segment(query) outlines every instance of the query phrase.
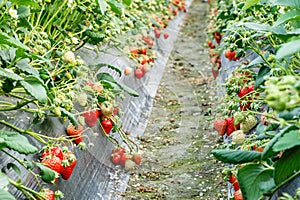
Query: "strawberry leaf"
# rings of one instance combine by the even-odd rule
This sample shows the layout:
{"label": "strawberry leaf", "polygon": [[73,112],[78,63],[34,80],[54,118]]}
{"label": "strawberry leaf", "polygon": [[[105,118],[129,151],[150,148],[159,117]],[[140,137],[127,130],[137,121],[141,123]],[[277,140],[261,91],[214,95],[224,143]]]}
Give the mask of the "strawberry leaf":
{"label": "strawberry leaf", "polygon": [[109,68],[117,72],[120,77],[122,74],[122,70],[118,67],[104,63],[100,63],[95,65],[92,65],[88,66],[94,69],[92,70],[98,71],[100,68],[105,67]]}
{"label": "strawberry leaf", "polygon": [[60,106],[60,110],[62,114],[62,116],[64,116],[68,117],[68,118],[75,127],[77,130],[78,126],[78,122],[72,113],[68,112],[68,111],[61,107]]}
{"label": "strawberry leaf", "polygon": [[0,32],[0,37],[2,41],[1,42],[2,44],[6,44],[16,47],[26,50],[30,51],[28,50],[30,50],[28,46],[25,45],[18,40],[13,37],[10,36],[3,32]]}
{"label": "strawberry leaf", "polygon": [[274,186],[275,188],[275,183],[273,177],[274,170],[270,168],[266,168],[263,166],[259,164],[248,164],[239,169],[237,175],[238,180],[243,196],[244,200],[248,200],[259,199],[262,197],[265,192],[270,191]]}
{"label": "strawberry leaf", "polygon": [[260,68],[254,84],[254,89],[256,89],[265,82],[265,81],[264,77],[270,73],[271,69],[269,67],[265,66],[264,66]]}
{"label": "strawberry leaf", "polygon": [[0,76],[8,78],[14,80],[23,80],[23,78],[16,74],[8,71],[2,68],[0,68]]}
{"label": "strawberry leaf", "polygon": [[276,185],[281,183],[293,175],[294,173],[299,171],[300,169],[299,154],[300,156],[300,146],[298,146],[286,151],[285,151],[280,159],[276,162],[274,166],[275,166],[274,177]]}
{"label": "strawberry leaf", "polygon": [[122,1],[123,3],[124,4],[128,6],[130,6],[132,1],[133,0],[124,0]]}
{"label": "strawberry leaf", "polygon": [[26,154],[25,155],[36,153],[38,150],[35,146],[31,145],[26,137],[16,132],[4,131],[6,130],[0,130],[0,138],[2,138],[3,139],[5,143],[7,148],[14,150],[22,154]]}
{"label": "strawberry leaf", "polygon": [[299,134],[300,134],[300,130],[298,129],[299,130],[294,130],[287,132],[280,137],[279,137],[277,142],[272,147],[275,152],[279,152],[284,150],[292,148],[292,147],[300,145]]}
{"label": "strawberry leaf", "polygon": [[104,15],[107,9],[107,5],[105,1],[103,0],[96,0],[96,3],[98,6],[102,15]]}
{"label": "strawberry leaf", "polygon": [[47,93],[43,83],[43,81],[38,78],[34,76],[27,76],[24,80],[20,81],[20,83],[24,88],[27,92],[29,94],[42,103],[46,103],[47,101]]}
{"label": "strawberry leaf", "polygon": [[13,196],[7,191],[3,189],[0,189],[0,199],[11,200],[16,200],[14,196]]}
{"label": "strawberry leaf", "polygon": [[43,181],[47,183],[51,183],[56,177],[56,172],[53,170],[47,167],[42,164],[38,163],[35,163],[36,166],[40,168],[40,175]]}
{"label": "strawberry leaf", "polygon": [[211,153],[212,154],[216,157],[215,158],[221,161],[226,163],[237,164],[245,163],[250,162],[257,160],[260,160],[261,156],[261,153],[259,152],[251,151],[233,150],[212,150]]}
{"label": "strawberry leaf", "polygon": [[39,72],[34,68],[30,65],[29,64],[29,60],[30,59],[27,58],[19,60],[16,64],[16,67],[23,71],[23,72],[27,72],[26,73],[38,76],[39,74]]}
{"label": "strawberry leaf", "polygon": [[260,2],[260,0],[246,0],[245,4],[244,5],[243,10],[247,10],[249,8]]}

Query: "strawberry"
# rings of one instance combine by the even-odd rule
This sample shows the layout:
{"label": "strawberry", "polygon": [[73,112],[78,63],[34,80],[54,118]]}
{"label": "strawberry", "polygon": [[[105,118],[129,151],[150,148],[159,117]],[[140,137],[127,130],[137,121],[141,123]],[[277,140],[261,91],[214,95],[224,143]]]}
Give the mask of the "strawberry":
{"label": "strawberry", "polygon": [[119,165],[121,160],[121,155],[117,153],[113,153],[115,154],[112,154],[111,159],[112,163],[116,165]]}
{"label": "strawberry", "polygon": [[160,38],[160,36],[161,34],[159,29],[157,27],[156,29],[155,27],[154,32],[156,38]]}
{"label": "strawberry", "polygon": [[234,117],[229,117],[225,119],[227,123],[227,128],[226,133],[228,136],[233,132],[239,128],[239,125],[235,126],[234,125]]}
{"label": "strawberry", "polygon": [[123,155],[122,153],[120,160],[120,164],[121,166],[125,166],[125,164],[127,160],[131,160],[131,159],[125,152]]}
{"label": "strawberry", "polygon": [[217,131],[219,135],[224,135],[226,131],[227,127],[227,121],[223,119],[218,119],[220,120],[215,120],[214,123],[214,127],[216,131]]}
{"label": "strawberry", "polygon": [[51,157],[47,158],[49,157],[47,157],[41,161],[42,164],[51,169],[60,174],[63,168],[62,165],[62,160],[58,157],[55,156]]}
{"label": "strawberry", "polygon": [[101,121],[101,124],[106,134],[109,134],[112,128],[113,128],[113,124],[111,120],[109,119],[105,119]]}
{"label": "strawberry", "polygon": [[240,192],[236,191],[234,193],[234,200],[243,200],[242,194]]}
{"label": "strawberry", "polygon": [[132,73],[132,68],[130,67],[125,67],[124,72],[125,75],[128,75]]}
{"label": "strawberry", "polygon": [[64,53],[62,57],[62,60],[68,63],[75,64],[76,62],[75,54],[71,51],[68,51]]}
{"label": "strawberry", "polygon": [[147,49],[144,47],[138,50],[139,54],[141,54],[146,55],[147,53]]}
{"label": "strawberry", "polygon": [[112,150],[112,154],[118,153],[116,154],[123,155],[126,151],[126,149],[122,147],[118,147]]}
{"label": "strawberry", "polygon": [[[43,199],[50,200],[55,200],[55,194],[52,190],[48,189],[44,189],[40,191],[40,194],[45,198]],[[38,197],[37,200],[40,200]]]}
{"label": "strawberry", "polygon": [[235,58],[236,52],[237,51],[233,51],[227,50],[225,52],[225,57],[229,60],[233,60]]}
{"label": "strawberry", "polygon": [[241,130],[237,130],[235,131],[231,134],[232,138],[232,141],[236,143],[237,144],[241,144],[243,143],[245,139],[245,135],[243,131]]}
{"label": "strawberry", "polygon": [[62,177],[64,180],[68,180],[72,174],[74,168],[77,163],[77,161],[76,157],[74,153],[70,151],[63,153],[64,157],[64,162],[67,163],[65,167],[64,165],[61,173]]}
{"label": "strawberry", "polygon": [[234,191],[238,191],[240,188],[238,181],[237,181],[233,183]]}
{"label": "strawberry", "polygon": [[232,184],[237,181],[236,177],[232,174],[230,174],[228,178],[228,181]]}
{"label": "strawberry", "polygon": [[169,33],[165,32],[163,35],[165,40],[166,39],[169,37]]}
{"label": "strawberry", "polygon": [[84,127],[80,125],[79,124],[77,130],[74,125],[69,125],[67,128],[66,133],[67,131],[67,135],[72,136],[72,139],[73,137],[75,143],[78,144],[83,141],[81,136],[82,136],[84,129]]}
{"label": "strawberry", "polygon": [[76,100],[80,106],[85,106],[87,103],[87,97],[86,93],[83,92],[81,93],[76,96]]}
{"label": "strawberry", "polygon": [[136,78],[140,79],[141,78],[145,75],[144,74],[142,70],[138,68],[139,69],[136,69],[134,73]]}
{"label": "strawberry", "polygon": [[57,146],[53,147],[48,147],[43,149],[41,157],[43,159],[47,156],[55,156],[61,159],[62,160],[63,158],[63,154],[61,148]]}
{"label": "strawberry", "polygon": [[136,165],[140,165],[142,160],[142,155],[138,153],[135,153],[133,156],[133,161],[134,161]]}
{"label": "strawberry", "polygon": [[97,122],[99,115],[99,110],[97,109],[93,109],[95,110],[88,110],[81,115],[85,118],[85,122],[88,126],[92,127],[96,125],[97,123]]}
{"label": "strawberry", "polygon": [[247,132],[251,130],[251,129],[255,127],[258,122],[257,118],[253,115],[248,115],[244,121],[240,124],[241,128],[242,131]]}
{"label": "strawberry", "polygon": [[100,108],[102,116],[100,117],[106,117],[108,118],[112,116],[113,112],[113,105],[112,103],[108,101],[103,101],[105,102],[101,102],[98,104]]}
{"label": "strawberry", "polygon": [[125,163],[124,168],[125,166],[125,170],[129,170],[134,168],[136,165],[134,161],[133,163],[133,161],[129,159],[130,160],[126,160]]}

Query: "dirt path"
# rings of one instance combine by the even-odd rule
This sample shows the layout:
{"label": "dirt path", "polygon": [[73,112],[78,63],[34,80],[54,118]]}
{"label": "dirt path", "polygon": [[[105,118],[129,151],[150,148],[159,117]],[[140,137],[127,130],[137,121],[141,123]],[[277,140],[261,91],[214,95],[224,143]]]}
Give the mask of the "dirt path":
{"label": "dirt path", "polygon": [[207,4],[199,0],[194,0],[188,12],[184,23],[170,58],[155,99],[152,113],[145,134],[140,138],[141,142],[141,149],[143,152],[143,164],[136,170],[132,173],[124,199],[207,199],[214,200],[227,198],[226,184],[223,180],[221,173],[221,164],[217,162],[209,153],[212,148],[217,144],[218,136],[213,132],[212,125],[215,91],[214,87],[215,83],[211,75],[210,65],[205,47],[205,35]]}

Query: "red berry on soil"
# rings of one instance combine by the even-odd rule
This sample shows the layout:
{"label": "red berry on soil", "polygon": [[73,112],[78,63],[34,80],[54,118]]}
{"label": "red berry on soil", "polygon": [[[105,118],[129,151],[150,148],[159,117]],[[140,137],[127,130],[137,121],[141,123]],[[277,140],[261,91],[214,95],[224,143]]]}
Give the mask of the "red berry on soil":
{"label": "red berry on soil", "polygon": [[140,69],[136,69],[134,73],[136,78],[140,79],[141,78],[145,75],[144,74],[142,70]]}
{"label": "red berry on soil", "polygon": [[60,174],[63,168],[62,165],[62,160],[59,158],[55,156],[53,157],[46,158],[41,161],[42,164],[51,169]]}
{"label": "red berry on soil", "polygon": [[109,119],[105,119],[101,121],[101,124],[106,134],[109,134],[112,128],[113,128],[113,124],[111,120]]}
{"label": "red berry on soil", "polygon": [[237,181],[233,183],[234,190],[237,191],[240,189],[239,183]]}
{"label": "red berry on soil", "polygon": [[164,39],[167,39],[169,37],[169,33],[165,32],[163,36],[164,36]]}
{"label": "red berry on soil", "polygon": [[76,157],[73,152],[68,152],[64,153],[64,160],[68,161],[69,163],[69,165],[65,166],[64,165],[61,173],[62,177],[64,180],[68,180],[72,174],[74,168],[77,163],[77,161]]}
{"label": "red berry on soil", "polygon": [[85,119],[85,122],[88,126],[92,127],[96,125],[97,123],[97,122],[99,115],[99,110],[95,109],[96,110],[89,110],[83,113],[82,115]]}
{"label": "red berry on soil", "polygon": [[137,153],[133,155],[133,161],[134,161],[136,165],[140,165],[142,160],[142,155]]}
{"label": "red berry on soil", "polygon": [[230,179],[228,181],[233,184],[234,183],[237,181],[236,177],[232,174],[231,174],[228,179]]}
{"label": "red berry on soil", "polygon": [[226,133],[228,136],[233,132],[239,128],[238,124],[237,126],[234,126],[234,117],[229,117],[227,118],[226,119],[227,125],[227,129]]}
{"label": "red berry on soil", "polygon": [[56,147],[52,147],[44,149],[41,156],[42,159],[45,158],[45,157],[51,155],[49,156],[54,156],[58,157],[62,160],[63,159],[63,155],[62,151],[60,147],[54,146]]}
{"label": "red berry on soil", "polygon": [[73,125],[69,125],[67,128],[67,135],[72,136],[72,139],[74,139],[74,141],[76,144],[80,144],[78,143],[82,142],[82,137],[81,137],[83,133],[84,129],[84,127],[80,125],[79,124],[77,130],[76,127]]}
{"label": "red berry on soil", "polygon": [[219,135],[224,135],[226,131],[227,127],[227,121],[225,119],[221,119],[219,120],[215,120],[214,123],[214,127],[216,131],[217,131]]}
{"label": "red berry on soil", "polygon": [[113,153],[115,154],[112,154],[111,160],[113,164],[118,165],[120,164],[121,159],[121,155],[117,153]]}
{"label": "red berry on soil", "polygon": [[129,158],[128,155],[124,153],[124,154],[121,155],[120,161],[120,165],[124,167],[127,160],[131,160],[130,156]]}

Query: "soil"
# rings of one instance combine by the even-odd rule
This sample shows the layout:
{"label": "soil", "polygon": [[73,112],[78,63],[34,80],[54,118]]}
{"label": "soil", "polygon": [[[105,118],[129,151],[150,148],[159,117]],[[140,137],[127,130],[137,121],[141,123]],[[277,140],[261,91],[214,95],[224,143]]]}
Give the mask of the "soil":
{"label": "soil", "polygon": [[214,109],[216,105],[216,83],[212,76],[210,63],[205,44],[206,37],[204,29],[206,28],[207,20],[208,4],[199,0],[194,0],[188,11],[184,22],[170,57],[154,101],[154,105],[145,134],[139,138],[140,142],[140,148],[143,152],[143,160],[142,165],[132,172],[130,178],[126,192],[122,199],[178,199],[182,200],[187,199],[208,199],[212,200],[223,199],[227,199],[227,184],[223,179],[222,172],[223,164],[215,160],[210,151],[215,148],[220,138],[213,129]]}

